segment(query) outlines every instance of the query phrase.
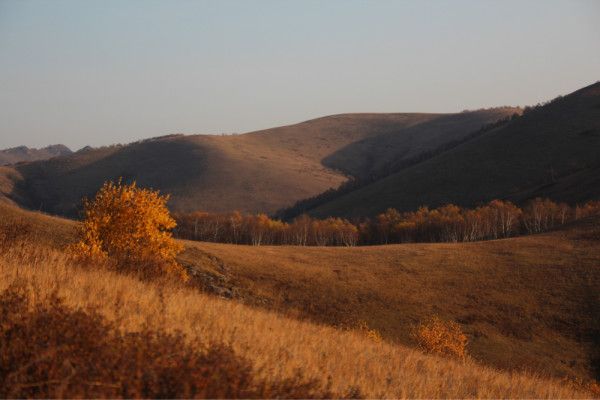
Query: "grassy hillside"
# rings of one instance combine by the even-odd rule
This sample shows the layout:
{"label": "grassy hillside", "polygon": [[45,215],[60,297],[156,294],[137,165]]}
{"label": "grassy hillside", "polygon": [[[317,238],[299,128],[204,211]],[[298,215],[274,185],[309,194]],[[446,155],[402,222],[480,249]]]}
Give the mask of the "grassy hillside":
{"label": "grassy hillside", "polygon": [[506,198],[517,201],[536,196],[551,197],[556,200],[578,202],[600,197],[600,186],[598,182],[598,169],[600,165],[600,83],[596,83],[527,113],[520,118],[423,162],[400,171],[318,207],[310,213],[316,216],[341,215],[350,216],[372,215],[391,207],[401,210],[413,210],[422,205],[437,206],[450,202],[465,206],[470,206],[495,198]]}
{"label": "grassy hillside", "polygon": [[[360,393],[365,397],[432,398],[444,397],[511,398],[579,398],[592,396],[581,388],[560,380],[544,378],[522,373],[507,373],[485,366],[473,360],[463,362],[427,355],[393,342],[379,342],[356,330],[345,330],[301,320],[242,304],[238,301],[220,299],[172,282],[145,282],[90,265],[76,267],[58,250],[31,243],[25,246],[14,246],[0,254],[0,292],[16,281],[25,286],[27,295],[33,303],[43,301],[50,294],[57,293],[67,306],[86,309],[92,307],[127,332],[134,332],[147,327],[168,332],[180,331],[190,340],[198,340],[204,344],[226,342],[240,355],[252,361],[258,378],[273,381],[296,377],[300,371],[306,379],[315,379],[321,387],[327,387],[335,393]],[[261,281],[275,273],[282,277],[284,270],[297,269],[301,283],[317,282],[311,298],[327,307],[329,297],[333,297],[341,284],[335,284],[329,292],[323,293],[319,281],[326,278],[331,284],[338,280],[338,273],[329,271],[329,266],[313,266],[317,274],[308,271],[309,265],[293,264],[316,256],[306,249],[282,249],[285,255],[275,255],[274,261],[288,260],[287,266],[278,262],[279,272],[264,270],[256,275],[256,294],[262,286]],[[260,268],[258,259],[273,255],[273,249],[241,248],[245,255],[256,254],[248,262],[249,268]],[[233,256],[233,248],[211,246],[202,251],[212,251],[229,259]],[[383,270],[369,274],[365,265],[363,277],[371,276],[361,284],[369,287]],[[236,272],[240,267],[233,263],[223,267]],[[40,218],[40,214],[30,215],[33,220]],[[297,291],[291,288],[289,292],[293,297]],[[373,291],[359,291],[360,296]],[[332,257],[326,251],[323,257]],[[301,259],[292,260],[294,254]],[[191,247],[188,251],[200,251]],[[488,324],[495,323],[492,317]]]}
{"label": "grassy hillside", "polygon": [[502,368],[530,369],[560,376],[598,377],[599,356],[594,336],[600,334],[600,268],[600,246],[597,219],[590,228],[596,233],[596,240],[580,240],[585,229],[494,241],[465,244],[424,244],[347,248],[254,247],[189,242],[181,261],[197,270],[209,289],[226,296],[237,297],[247,302],[333,325],[355,325],[362,320],[392,341],[411,345],[410,329],[413,324],[434,315],[460,322],[471,338],[470,351],[477,360]]}
{"label": "grassy hillside", "polygon": [[364,178],[390,167],[418,157],[448,144],[465,140],[484,125],[515,114],[519,115],[522,110],[518,108],[502,107],[455,114],[442,114],[421,123],[405,127],[401,134],[394,132],[368,137],[352,143],[325,157],[323,163],[332,168],[341,170],[352,176],[359,178]]}
{"label": "grassy hillside", "polygon": [[10,231],[13,240],[18,241],[25,237],[41,245],[58,249],[62,249],[74,241],[78,229],[79,223],[71,220],[52,216],[39,212],[34,212],[21,209],[12,204],[0,202],[0,231]]}
{"label": "grassy hillside", "polygon": [[[439,145],[512,113],[513,109],[499,109],[460,114],[457,118],[436,114],[351,114],[326,117],[288,126],[240,135],[225,136],[203,135],[185,136],[181,135],[169,136],[126,145],[84,150],[69,156],[16,166],[15,170],[22,178],[12,190],[2,192],[7,196],[28,207],[53,213],[74,216],[82,196],[93,194],[105,180],[123,177],[128,180],[137,180],[141,186],[152,187],[172,195],[171,207],[177,211],[206,210],[216,212],[237,209],[242,211],[271,213],[298,200],[316,195],[345,181],[348,174],[367,174],[370,167],[370,159],[386,160],[405,153]],[[346,155],[351,144],[385,135],[384,142],[395,146],[361,148],[361,156]],[[431,123],[438,120],[447,122]]]}
{"label": "grassy hillside", "polygon": [[[410,332],[413,325],[434,315],[459,322],[469,337],[469,353],[480,363],[507,370],[527,370],[557,377],[571,376],[587,380],[599,377],[600,356],[598,349],[600,310],[600,220],[591,219],[552,233],[502,240],[463,244],[412,244],[349,248],[298,247],[287,246],[263,247],[187,242],[179,260],[192,271],[194,285],[205,292],[293,318],[341,328],[353,328],[363,323],[379,332],[388,341],[397,345],[415,347]],[[0,211],[43,227],[57,224],[55,230],[47,229],[42,236],[58,249],[74,237],[73,223],[4,206]]]}
{"label": "grassy hillside", "polygon": [[17,172],[14,168],[4,166],[0,166],[0,203],[13,203],[16,201],[22,204],[28,203],[25,199],[20,196],[19,190],[16,186],[23,182],[23,176]]}

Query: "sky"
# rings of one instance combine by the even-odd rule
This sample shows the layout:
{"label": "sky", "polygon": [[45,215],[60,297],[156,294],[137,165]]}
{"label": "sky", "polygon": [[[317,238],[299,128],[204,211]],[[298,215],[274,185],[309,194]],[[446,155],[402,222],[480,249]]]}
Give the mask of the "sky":
{"label": "sky", "polygon": [[600,0],[482,1],[287,0],[264,1],[38,0],[0,0],[0,149],[21,145],[39,147],[62,142],[75,150],[86,145],[98,146],[175,133],[196,134],[239,133],[294,123],[326,115],[351,112],[450,112],[504,105],[530,105],[563,95],[600,80]]}

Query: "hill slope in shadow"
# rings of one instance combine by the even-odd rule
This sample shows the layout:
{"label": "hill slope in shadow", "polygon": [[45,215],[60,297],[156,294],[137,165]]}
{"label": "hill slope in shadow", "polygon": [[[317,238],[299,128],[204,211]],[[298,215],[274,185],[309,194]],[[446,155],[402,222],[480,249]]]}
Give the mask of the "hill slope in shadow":
{"label": "hill slope in shadow", "polygon": [[424,161],[408,167],[315,208],[309,213],[320,217],[332,215],[351,216],[372,215],[391,207],[401,210],[413,210],[423,205],[434,207],[449,203],[465,206],[473,206],[494,198],[502,198],[519,202],[535,196],[550,197],[558,201],[580,202],[600,197],[599,171],[600,165],[600,83],[596,83],[530,111],[506,124]]}

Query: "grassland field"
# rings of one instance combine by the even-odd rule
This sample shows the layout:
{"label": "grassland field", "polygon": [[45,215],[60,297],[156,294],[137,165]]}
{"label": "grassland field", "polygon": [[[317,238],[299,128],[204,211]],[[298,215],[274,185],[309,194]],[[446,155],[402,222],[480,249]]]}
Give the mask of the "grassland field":
{"label": "grassland field", "polygon": [[[149,319],[162,321],[164,329],[176,329],[209,340],[226,339],[238,351],[256,361],[265,375],[283,377],[302,367],[310,375],[324,377],[341,393],[344,381],[357,385],[367,396],[432,397],[565,397],[561,379],[592,383],[597,377],[600,310],[600,255],[598,219],[592,219],[549,233],[510,239],[462,244],[411,244],[348,248],[276,246],[249,246],[188,242],[178,260],[193,274],[192,283],[183,287],[166,282],[144,282],[110,271],[72,266],[61,250],[75,239],[76,222],[2,205],[3,224],[17,221],[28,226],[31,243],[6,250],[1,259],[4,286],[16,279],[26,279],[36,291],[48,292],[57,286],[69,304],[79,307],[95,306],[111,318],[116,318],[115,303],[124,303],[118,316],[126,329],[133,329]],[[418,353],[410,333],[415,324],[434,315],[460,323],[469,340],[469,360],[465,363]],[[356,327],[365,326],[380,333],[383,343],[375,343]],[[507,393],[500,389],[509,381],[492,383],[488,379],[518,379]],[[157,307],[166,307],[161,318],[156,317]],[[432,375],[441,380],[429,388]],[[426,379],[414,371],[428,371]],[[156,304],[162,295],[167,305]]]}

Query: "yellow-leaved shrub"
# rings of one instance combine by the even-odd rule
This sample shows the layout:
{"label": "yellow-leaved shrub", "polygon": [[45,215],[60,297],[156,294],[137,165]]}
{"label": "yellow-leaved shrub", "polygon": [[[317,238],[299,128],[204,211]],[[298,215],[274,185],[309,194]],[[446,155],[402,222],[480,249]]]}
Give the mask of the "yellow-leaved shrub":
{"label": "yellow-leaved shrub", "polygon": [[136,183],[125,184],[120,180],[116,183],[106,181],[92,200],[84,199],[84,217],[82,225],[80,241],[71,247],[72,253],[77,257],[96,260],[106,260],[116,265],[119,269],[135,271],[144,275],[166,272],[177,275],[187,281],[188,276],[184,268],[177,263],[176,256],[184,248],[172,238],[171,230],[177,225],[166,207],[169,195],[162,195],[157,191],[137,187]]}
{"label": "yellow-leaved shrub", "polygon": [[383,339],[379,331],[370,327],[369,326],[366,321],[362,320],[358,324],[357,328],[359,332],[361,332],[364,336],[373,341],[377,343],[382,343]]}
{"label": "yellow-leaved shrub", "polygon": [[414,328],[412,335],[417,342],[420,349],[426,352],[446,356],[455,357],[461,359],[465,359],[467,355],[466,344],[467,346],[467,337],[462,331],[459,324],[453,321],[445,321],[435,316],[426,321],[421,323]]}

